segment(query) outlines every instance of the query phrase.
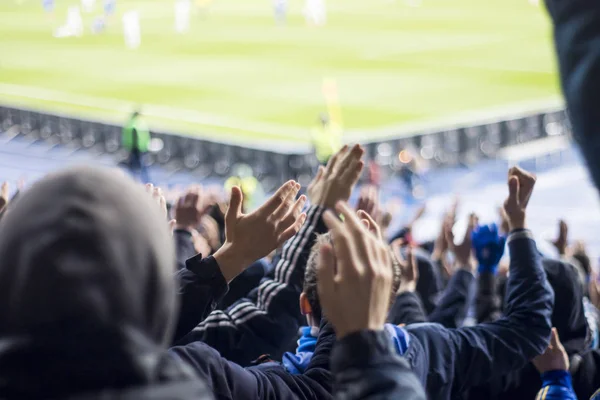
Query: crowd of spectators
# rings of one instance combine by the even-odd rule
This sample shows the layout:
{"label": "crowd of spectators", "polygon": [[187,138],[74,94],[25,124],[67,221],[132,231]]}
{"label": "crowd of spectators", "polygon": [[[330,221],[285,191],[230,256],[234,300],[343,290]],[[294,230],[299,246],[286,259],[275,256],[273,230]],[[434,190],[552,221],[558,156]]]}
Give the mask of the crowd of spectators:
{"label": "crowd of spectators", "polygon": [[[257,210],[246,211],[242,189],[234,185],[226,201],[196,185],[169,202],[159,187],[138,184],[118,170],[77,166],[52,174],[10,197],[6,183],[0,190],[0,399],[582,399],[599,398],[600,378],[600,284],[583,242],[570,240],[568,226],[561,220],[555,245],[560,258],[541,253],[527,225],[528,204],[535,191],[536,176],[516,166],[508,169],[506,194],[498,223],[481,225],[476,215],[469,215],[466,232],[460,239],[453,235],[460,203],[452,204],[439,224],[439,235],[432,243],[415,243],[409,224],[398,232],[387,232],[390,216],[379,209],[377,189],[362,187],[356,206],[348,203],[364,168],[362,146],[344,146],[320,168],[304,192],[296,181],[287,181]],[[600,3],[592,0],[546,0],[553,20],[563,87],[574,130],[596,185],[600,188],[600,113],[595,109],[600,90]]]}

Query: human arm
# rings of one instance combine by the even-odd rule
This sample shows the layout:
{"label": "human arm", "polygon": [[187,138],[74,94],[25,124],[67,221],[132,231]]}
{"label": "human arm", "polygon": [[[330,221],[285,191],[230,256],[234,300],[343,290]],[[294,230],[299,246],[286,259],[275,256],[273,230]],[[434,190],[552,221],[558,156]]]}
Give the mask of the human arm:
{"label": "human arm", "polygon": [[389,338],[383,329],[391,294],[392,282],[392,254],[378,236],[369,231],[346,204],[338,203],[335,210],[344,216],[344,224],[330,211],[324,215],[325,220],[332,233],[333,245],[326,244],[321,247],[318,265],[318,291],[324,313],[331,320],[338,337],[331,361],[334,378],[334,399],[380,399],[395,398],[424,399],[425,395],[415,375],[408,369],[408,365],[394,354]]}
{"label": "human arm", "polygon": [[429,322],[433,322],[438,323],[448,328],[454,328],[461,327],[467,315],[472,299],[472,294],[474,287],[475,278],[471,270],[460,268],[454,272],[442,294],[438,301],[437,306],[429,316]]}
{"label": "human arm", "polygon": [[578,142],[596,186],[600,189],[600,160],[597,156],[600,152],[600,115],[597,111],[597,105],[600,99],[600,3],[594,0],[546,0],[547,7],[554,23],[554,35],[563,92],[565,97],[574,139]]}
{"label": "human arm", "polygon": [[406,328],[423,342],[425,348],[435,349],[436,353],[429,351],[429,370],[447,369],[451,365],[452,369],[447,371],[449,381],[453,382],[453,393],[460,393],[470,386],[478,385],[487,382],[493,375],[504,375],[522,366],[546,349],[550,336],[550,320],[553,304],[553,292],[547,281],[541,262],[541,258],[530,233],[525,229],[525,210],[535,181],[534,177],[520,170],[511,170],[509,180],[509,195],[504,207],[509,217],[512,232],[508,239],[508,246],[511,260],[507,291],[505,316],[497,321],[459,329],[444,329],[439,326],[419,327],[415,329]]}
{"label": "human arm", "polygon": [[[199,324],[216,305],[226,292],[227,283],[231,280],[253,261],[267,254],[297,231],[304,222],[305,214],[300,212],[304,201],[303,196],[295,202],[294,198],[299,188],[295,182],[291,181],[283,185],[271,199],[253,213],[247,215],[241,214],[242,194],[236,186],[232,191],[232,197],[227,215],[226,227],[228,234],[226,242],[214,255],[204,260],[200,254],[186,261],[186,268],[180,270],[178,276],[180,283],[180,315],[175,337],[175,343]],[[216,292],[212,292],[210,287],[215,287]],[[206,301],[200,301],[209,298],[208,307]]]}
{"label": "human arm", "polygon": [[282,256],[270,277],[264,279],[257,289],[250,293],[248,297],[237,302],[224,311],[216,311],[196,327],[182,342],[203,341],[216,349],[226,358],[244,365],[267,353],[276,358],[282,354],[285,347],[297,333],[299,317],[299,296],[302,291],[304,272],[309,255],[318,234],[328,231],[321,218],[325,209],[335,203],[336,199],[347,199],[359,176],[362,166],[361,158],[364,151],[357,145],[351,151],[346,147],[332,157],[326,168],[322,168],[309,187],[308,194],[313,205],[308,209],[306,221],[296,236],[285,244]]}
{"label": "human arm", "polygon": [[557,330],[553,327],[550,344],[543,354],[539,355],[532,361],[541,376],[542,384],[539,394],[540,398],[551,400],[578,400],[573,389],[571,375],[569,372],[570,365],[568,356],[560,340]]}

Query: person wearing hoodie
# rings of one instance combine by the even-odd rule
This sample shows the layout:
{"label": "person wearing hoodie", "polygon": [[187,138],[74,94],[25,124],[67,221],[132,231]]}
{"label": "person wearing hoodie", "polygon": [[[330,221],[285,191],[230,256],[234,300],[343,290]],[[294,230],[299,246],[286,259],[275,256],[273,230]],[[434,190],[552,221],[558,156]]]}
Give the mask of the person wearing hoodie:
{"label": "person wearing hoodie", "polygon": [[0,223],[0,385],[0,399],[46,398],[109,399],[211,399],[212,395],[205,383],[197,378],[189,366],[168,355],[166,347],[170,344],[177,311],[174,254],[171,236],[164,216],[142,187],[126,177],[111,170],[83,167],[66,170],[42,179],[25,192],[13,203]]}
{"label": "person wearing hoodie", "polygon": [[[525,226],[525,210],[535,183],[534,177],[517,168],[512,168],[509,173],[509,196],[504,206],[511,225],[511,233],[507,239],[511,258],[511,272],[509,280],[506,313],[503,318],[492,323],[457,329],[447,329],[438,324],[417,324],[404,327],[386,325],[386,329],[397,352],[407,360],[432,399],[445,399],[461,395],[469,386],[486,383],[494,373],[502,375],[522,366],[546,349],[550,336],[550,316],[553,304],[553,292],[547,282],[535,244]],[[310,326],[315,326],[322,314],[313,271],[317,269],[315,261],[319,248],[315,246],[307,268],[304,290],[299,301]],[[296,355],[303,360],[307,358],[306,354]],[[467,263],[469,259],[457,261]]]}
{"label": "person wearing hoodie", "polygon": [[[249,293],[247,297],[239,300],[225,310],[213,311],[204,321],[199,316],[203,310],[193,311],[197,304],[192,301],[183,301],[189,305],[185,314],[190,316],[189,323],[195,318],[196,326],[191,326],[191,331],[176,341],[177,346],[201,341],[216,349],[221,356],[242,366],[249,366],[260,357],[267,354],[273,359],[281,360],[283,354],[295,340],[301,318],[298,301],[301,292],[307,258],[318,233],[324,233],[327,229],[322,220],[322,215],[326,208],[331,208],[338,200],[347,200],[360,175],[363,165],[361,158],[364,151],[358,144],[351,148],[345,146],[329,160],[327,167],[321,167],[317,175],[308,188],[308,195],[311,205],[306,212],[306,222],[295,237],[284,245],[281,258],[270,275],[264,278],[258,287]],[[199,272],[202,268],[194,268],[198,256],[187,261],[188,269],[192,268]],[[194,276],[187,273],[190,278],[186,283],[193,293],[194,283]],[[256,235],[256,239],[263,239]]]}
{"label": "person wearing hoodie", "polygon": [[[358,267],[367,267],[373,270],[373,274],[364,275],[362,279],[339,279],[334,285],[333,278],[321,278],[319,290],[325,301],[324,311],[333,319],[331,324],[324,318],[311,330],[319,337],[300,345],[308,357],[280,363],[264,357],[257,366],[245,368],[225,359],[204,343],[196,342],[170,349],[170,353],[192,365],[197,374],[205,379],[219,399],[332,399],[357,400],[361,399],[402,398],[420,400],[425,398],[421,384],[410,370],[407,362],[397,357],[397,349],[392,347],[383,324],[392,294],[392,272],[389,267],[391,258],[390,252],[386,245],[360,226],[359,220],[345,203],[339,202],[335,210],[345,215],[346,224],[341,224],[330,211],[324,215],[325,223],[335,231],[337,249],[368,249],[354,258],[346,250],[335,257],[339,267],[332,266],[331,258],[333,250],[330,246],[329,258],[323,262],[322,270],[337,271],[347,276]],[[341,231],[352,237],[349,241],[338,237]],[[339,339],[330,358],[335,337],[333,326]],[[332,378],[329,368],[330,363],[334,374]]]}
{"label": "person wearing hoodie", "polygon": [[[583,292],[575,269],[570,265],[562,261],[549,259],[543,259],[542,264],[555,295],[555,303],[552,313],[551,321],[561,338],[568,355],[577,359],[583,354],[587,354],[590,350],[591,340],[590,332],[584,310],[583,301]],[[469,398],[476,399],[530,398],[534,397],[541,384],[540,376],[537,372],[533,364],[529,364],[524,367],[503,375],[494,375],[490,382],[469,389]],[[589,398],[589,388],[585,389],[575,385],[578,394],[588,393],[584,398]],[[571,364],[575,369],[579,363],[575,361]]]}

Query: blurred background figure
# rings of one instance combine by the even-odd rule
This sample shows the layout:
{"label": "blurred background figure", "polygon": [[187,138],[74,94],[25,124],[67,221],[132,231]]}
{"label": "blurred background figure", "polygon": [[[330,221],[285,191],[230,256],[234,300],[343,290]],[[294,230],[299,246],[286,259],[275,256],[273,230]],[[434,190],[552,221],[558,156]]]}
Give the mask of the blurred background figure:
{"label": "blurred background figure", "polygon": [[133,176],[140,175],[142,182],[146,183],[151,182],[145,162],[145,156],[148,151],[150,140],[150,135],[149,130],[139,111],[135,110],[123,128],[122,135],[122,143],[123,147],[129,154],[127,164],[129,170]]}
{"label": "blurred background figure", "polygon": [[182,34],[187,32],[190,28],[191,14],[191,0],[176,0],[175,5],[175,30],[178,34]]}
{"label": "blurred background figure", "polygon": [[279,24],[285,24],[287,18],[287,14],[288,4],[287,0],[273,0],[273,4],[274,18],[276,23]]}

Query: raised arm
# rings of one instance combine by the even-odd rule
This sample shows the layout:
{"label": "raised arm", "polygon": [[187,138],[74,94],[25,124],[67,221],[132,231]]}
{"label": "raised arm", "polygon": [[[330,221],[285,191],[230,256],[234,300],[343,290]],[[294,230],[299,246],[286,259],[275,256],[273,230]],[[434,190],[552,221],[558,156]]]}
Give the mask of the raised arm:
{"label": "raised arm", "polygon": [[[479,324],[473,327],[457,329],[445,329],[437,325],[406,328],[412,333],[429,349],[429,370],[434,371],[452,365],[447,379],[452,382],[452,393],[462,393],[466,388],[487,382],[493,375],[503,375],[523,366],[534,357],[544,352],[549,342],[551,327],[550,319],[554,300],[553,292],[547,281],[535,243],[529,231],[525,230],[525,209],[535,181],[534,177],[514,167],[510,172],[509,181],[509,197],[505,204],[505,209],[509,218],[512,232],[508,239],[508,243],[511,261],[509,280],[507,284],[507,305],[504,317],[492,323]],[[440,343],[444,344],[442,349]]]}
{"label": "raised arm", "polygon": [[306,222],[297,235],[285,245],[282,257],[275,268],[273,276],[265,279],[248,297],[235,303],[225,311],[215,311],[192,331],[181,343],[203,341],[216,349],[227,359],[246,365],[264,354],[269,354],[278,360],[297,333],[299,325],[299,298],[302,288],[306,263],[317,234],[327,232],[321,218],[324,210],[339,200],[348,198],[361,172],[363,164],[360,160],[364,151],[358,145],[351,150],[345,147],[333,156],[326,168],[321,169],[309,187],[308,194],[312,204],[307,213]]}
{"label": "raised arm", "polygon": [[[178,272],[180,283],[180,315],[175,338],[176,342],[198,325],[215,306],[226,292],[228,283],[254,261],[266,255],[299,231],[306,218],[306,214],[300,213],[306,197],[294,200],[300,186],[292,180],[284,184],[262,207],[248,215],[241,214],[242,194],[239,188],[233,187],[229,208],[226,217],[226,240],[223,246],[212,256],[205,259],[198,255],[186,261],[186,267]],[[211,297],[211,291],[219,296],[212,295],[208,307],[206,299]]]}
{"label": "raised arm", "polygon": [[326,244],[321,247],[318,265],[318,291],[324,314],[331,321],[339,340],[335,346],[331,361],[334,378],[334,398],[339,400],[378,399],[426,399],[423,390],[415,375],[410,371],[407,363],[395,355],[395,350],[391,347],[389,338],[383,329],[392,292],[392,254],[379,236],[369,231],[345,203],[339,202],[335,210],[344,216],[344,224],[330,211],[326,212],[324,218],[332,233],[333,246]]}

